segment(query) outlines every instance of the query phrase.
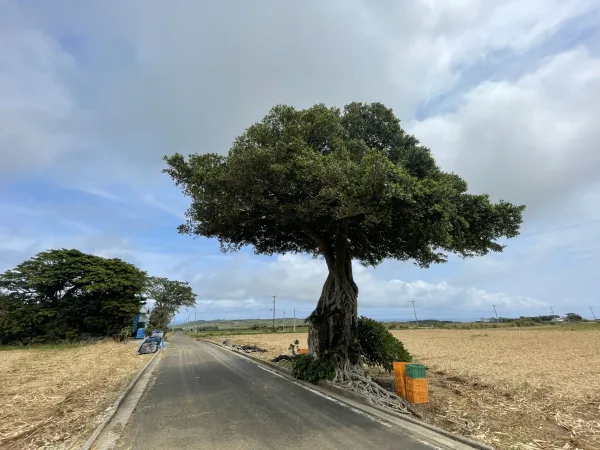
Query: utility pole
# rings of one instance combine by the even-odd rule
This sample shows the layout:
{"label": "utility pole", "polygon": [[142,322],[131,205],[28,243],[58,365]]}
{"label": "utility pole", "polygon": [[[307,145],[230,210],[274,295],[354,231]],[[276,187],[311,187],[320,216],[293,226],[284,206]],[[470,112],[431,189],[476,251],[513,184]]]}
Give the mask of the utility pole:
{"label": "utility pole", "polygon": [[417,317],[415,305],[415,301],[411,301],[413,305],[414,316],[415,316],[416,327],[419,328],[418,318]]}
{"label": "utility pole", "polygon": [[273,315],[272,328],[274,332],[275,330],[275,326],[276,302],[276,295],[273,295],[273,305],[272,312],[273,310]]}
{"label": "utility pole", "polygon": [[295,308],[293,311],[293,319],[294,317],[293,324],[293,330],[295,334],[296,331],[296,323]]}
{"label": "utility pole", "polygon": [[494,312],[497,320],[497,323],[499,323],[499,320],[495,305],[493,305]]}
{"label": "utility pole", "polygon": [[555,313],[554,315],[553,307],[550,307],[552,314],[554,320]]}
{"label": "utility pole", "polygon": [[593,320],[597,320],[593,309],[590,305],[589,309],[591,310],[593,318],[595,319]]}
{"label": "utility pole", "polygon": [[283,331],[285,331],[285,310],[283,310]]}

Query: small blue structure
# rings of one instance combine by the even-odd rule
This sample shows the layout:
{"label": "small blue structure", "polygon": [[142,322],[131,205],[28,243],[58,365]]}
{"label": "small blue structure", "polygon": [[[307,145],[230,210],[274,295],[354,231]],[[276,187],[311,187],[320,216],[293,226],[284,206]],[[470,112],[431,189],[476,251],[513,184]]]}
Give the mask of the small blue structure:
{"label": "small blue structure", "polygon": [[145,330],[149,314],[149,310],[147,305],[143,305],[139,313],[135,316],[134,320],[133,329],[133,335],[138,339],[143,339],[145,335]]}

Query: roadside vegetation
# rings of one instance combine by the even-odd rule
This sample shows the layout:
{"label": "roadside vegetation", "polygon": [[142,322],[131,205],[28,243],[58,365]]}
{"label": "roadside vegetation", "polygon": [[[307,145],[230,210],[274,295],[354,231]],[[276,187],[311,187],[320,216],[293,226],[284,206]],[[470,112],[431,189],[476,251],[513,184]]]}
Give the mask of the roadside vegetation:
{"label": "roadside vegetation", "polygon": [[195,305],[196,296],[187,282],[176,281],[161,277],[148,277],[145,288],[145,292],[148,297],[154,300],[154,304],[147,328],[147,333],[157,329],[167,333],[169,322],[180,307],[186,306],[187,307]]}
{"label": "roadside vegetation", "polygon": [[58,249],[41,252],[0,275],[0,345],[27,345],[51,342],[69,342],[109,337],[119,341],[127,340],[132,335],[134,318],[148,297],[156,302],[151,314],[149,331],[153,328],[166,329],[170,318],[179,307],[193,305],[196,297],[186,282],[174,281],[165,278],[151,277],[133,265],[116,258],[106,258],[84,253],[75,249]]}

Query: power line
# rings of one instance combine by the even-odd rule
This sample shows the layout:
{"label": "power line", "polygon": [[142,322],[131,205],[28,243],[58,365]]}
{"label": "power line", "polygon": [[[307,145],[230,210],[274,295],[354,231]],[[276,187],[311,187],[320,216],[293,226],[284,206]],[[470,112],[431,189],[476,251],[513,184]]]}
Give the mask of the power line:
{"label": "power line", "polygon": [[593,307],[590,306],[589,309],[591,310],[593,318],[595,319],[593,320],[597,320],[595,315],[594,312]]}

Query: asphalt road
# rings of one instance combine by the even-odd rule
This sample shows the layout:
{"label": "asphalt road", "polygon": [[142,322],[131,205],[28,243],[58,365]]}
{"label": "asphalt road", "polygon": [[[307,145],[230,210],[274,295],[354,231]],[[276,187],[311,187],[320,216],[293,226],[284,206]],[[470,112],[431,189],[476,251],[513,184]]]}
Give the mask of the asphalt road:
{"label": "asphalt road", "polygon": [[231,352],[206,343],[197,342],[185,336],[176,335],[171,340],[157,368],[155,380],[148,387],[138,404],[119,441],[117,448],[146,450],[163,449],[308,449],[312,450],[331,449],[432,449],[408,435],[401,427],[377,421],[374,417],[357,413],[346,405],[335,402],[288,381]]}

